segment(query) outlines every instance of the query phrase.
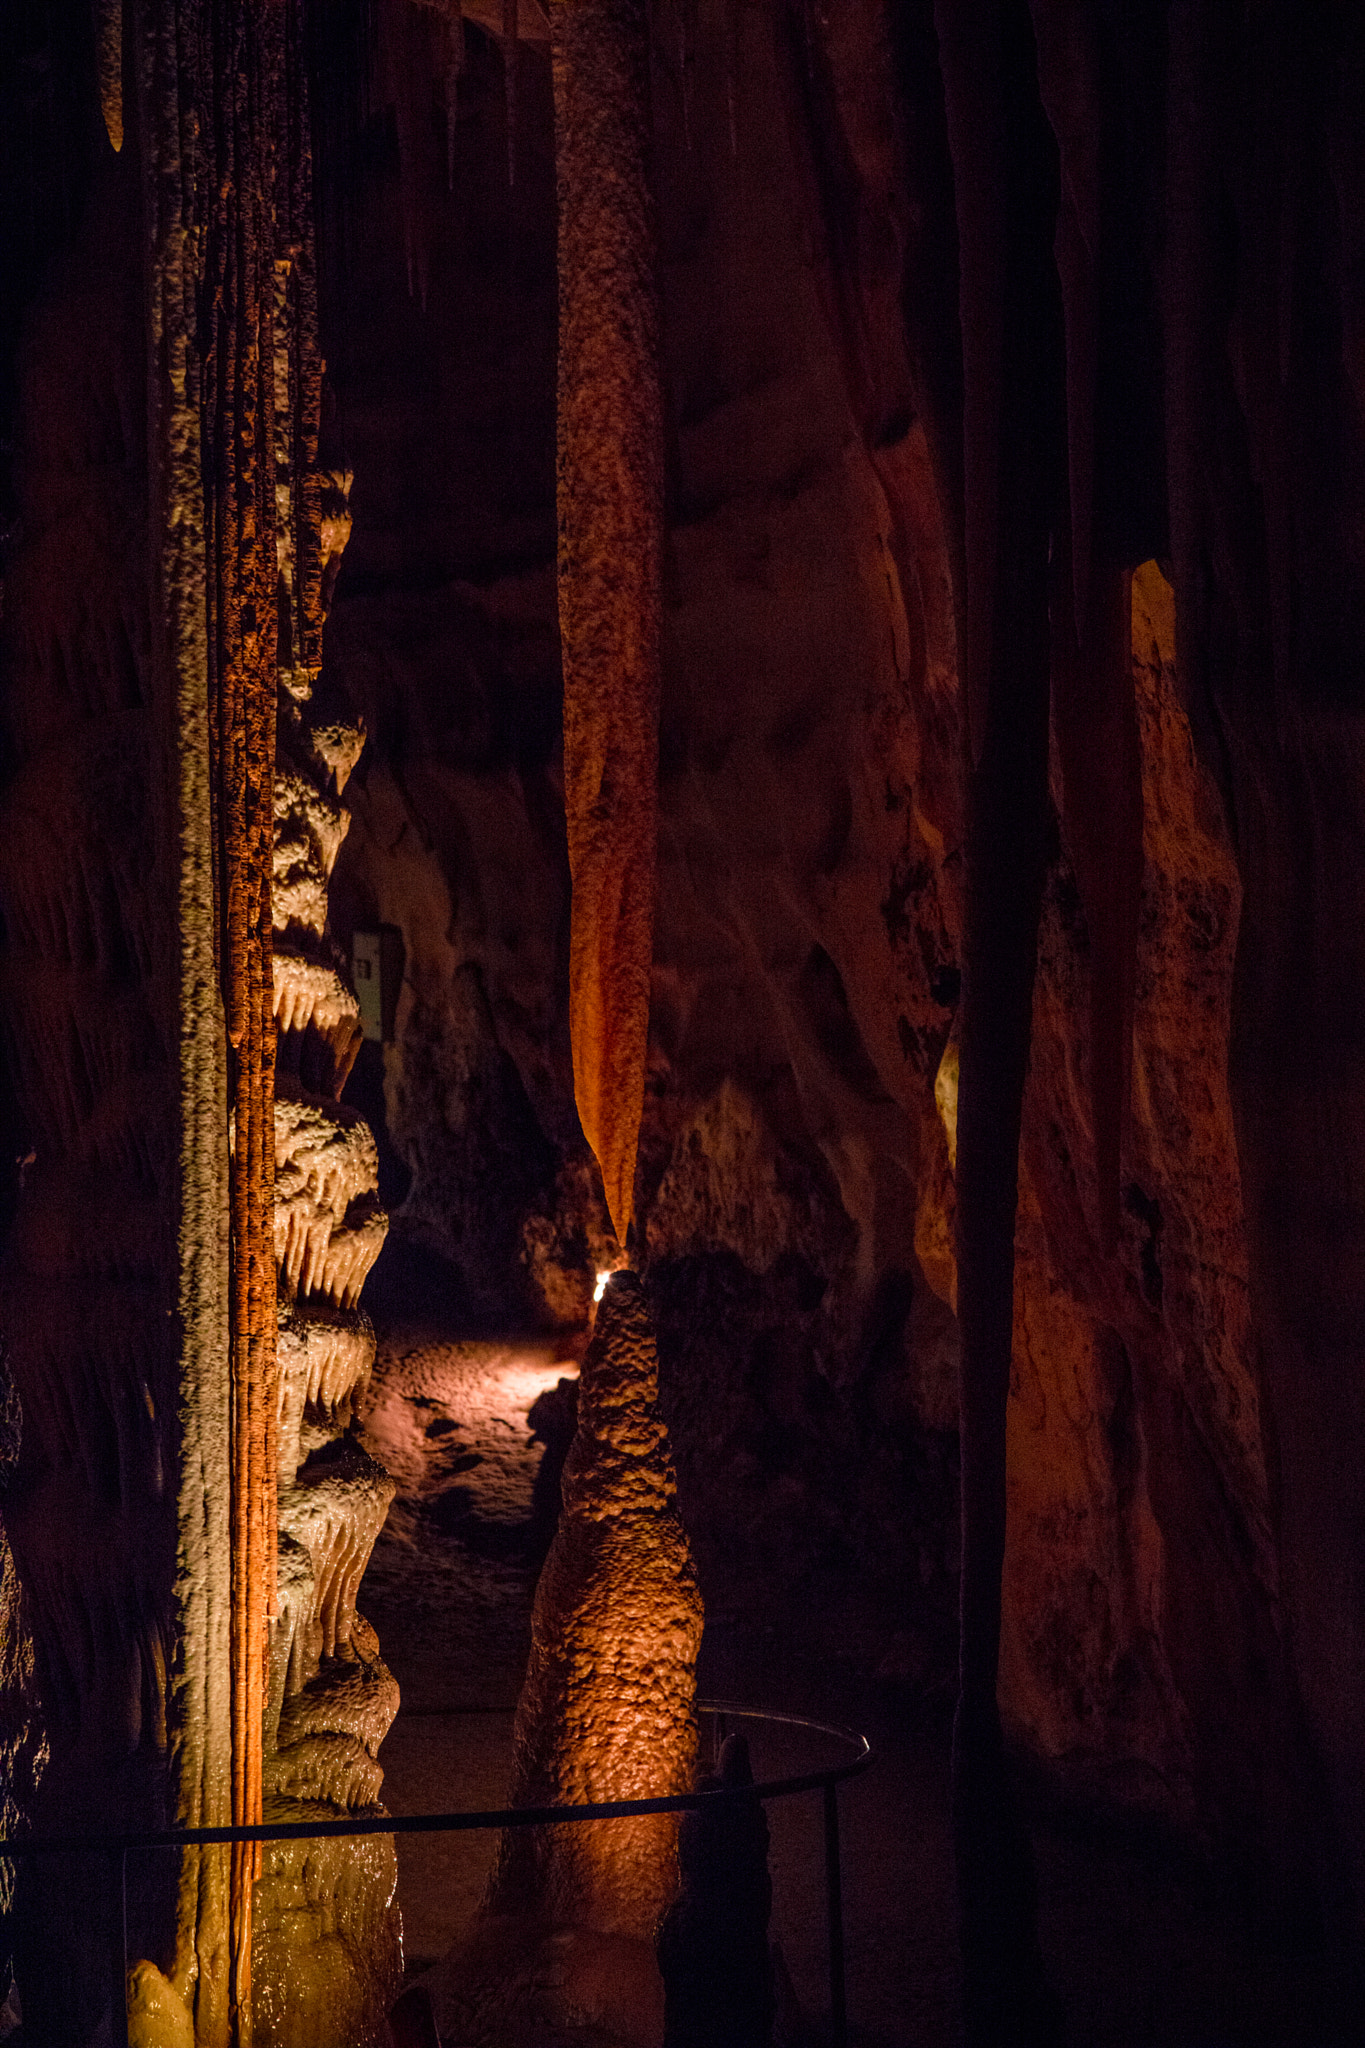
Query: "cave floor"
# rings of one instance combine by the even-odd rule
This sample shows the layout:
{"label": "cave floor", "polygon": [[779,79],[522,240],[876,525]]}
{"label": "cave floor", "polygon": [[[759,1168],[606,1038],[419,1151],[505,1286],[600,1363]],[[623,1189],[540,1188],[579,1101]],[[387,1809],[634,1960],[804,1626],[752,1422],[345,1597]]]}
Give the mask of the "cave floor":
{"label": "cave floor", "polygon": [[[363,1421],[367,1441],[397,1479],[398,1493],[360,1593],[402,1690],[403,1705],[383,1748],[386,1799],[394,1813],[500,1806],[505,1796],[512,1716],[529,1634],[530,1605],[567,1425],[562,1381],[577,1371],[574,1354],[546,1340],[467,1340],[396,1317],[384,1327]],[[1033,1813],[1042,1934],[1050,1975],[1064,1998],[1072,2048],[1345,2048],[1361,2039],[1359,1995],[1322,1956],[1257,1953],[1223,1882],[1168,1843],[1072,1826],[1041,1806]],[[854,2048],[950,2048],[957,2038],[953,1887],[948,1815],[949,1730],[943,1704],[918,1702],[811,1648],[800,1614],[710,1614],[701,1658],[701,1695],[801,1714],[866,1731],[878,1754],[873,1769],[840,1791],[850,2040]],[[827,1997],[823,1838],[819,1795],[770,1804],[773,1929],[809,2030],[800,2039],[819,2044]],[[474,1912],[495,1846],[491,1833],[399,1838],[398,1855],[408,1974],[414,1978],[442,1956]],[[751,1736],[758,1776],[811,1767],[812,1737],[771,1727]],[[535,1405],[548,1451],[527,1426]]]}

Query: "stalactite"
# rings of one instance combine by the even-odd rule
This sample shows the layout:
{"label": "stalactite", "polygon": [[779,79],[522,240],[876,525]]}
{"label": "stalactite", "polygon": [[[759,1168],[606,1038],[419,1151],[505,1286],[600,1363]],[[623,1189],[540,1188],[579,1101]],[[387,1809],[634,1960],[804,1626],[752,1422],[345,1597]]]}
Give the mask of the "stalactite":
{"label": "stalactite", "polygon": [[[354,1609],[359,1584],[392,1495],[392,1481],[349,1435],[355,1397],[374,1360],[374,1332],[354,1304],[388,1230],[376,1193],[378,1161],[370,1128],[338,1100],[360,1043],[359,1008],[328,925],[328,882],[347,824],[340,795],[364,745],[363,727],[312,708],[321,669],[321,630],[340,558],[350,533],[350,472],[317,469],[321,380],[311,210],[311,159],[297,17],[285,21],[286,83],[276,171],[275,502],[280,511],[278,689],[271,837],[271,1007],[281,1039],[272,1116],[275,1157],[272,1288],[279,1285],[274,1467],[281,1566],[279,1615],[271,1630],[262,1789],[277,1809],[302,1819],[374,1807],[383,1780],[377,1754],[399,1700],[373,1632]],[[278,1845],[264,1857],[256,1897],[256,2037],[273,2048],[325,2048],[342,2035],[357,2048],[379,2048],[401,1965],[392,1841],[376,1840],[361,1854],[318,1855],[317,1845]],[[409,210],[432,167],[412,147],[425,131],[410,93],[411,37],[426,30],[404,18],[381,17],[389,64],[408,100],[398,106],[414,282],[425,288],[420,226]]]}
{"label": "stalactite", "polygon": [[123,0],[98,0],[98,47],[97,56],[101,110],[109,142],[116,153],[122,150],[124,135],[123,80]]}
{"label": "stalactite", "polygon": [[349,1642],[355,1618],[355,1601],[361,1577],[393,1496],[393,1481],[354,1441],[344,1440],[327,1455],[323,1471],[306,1484],[288,1488],[282,1500],[281,1519],[290,1536],[308,1551],[314,1571],[313,1612],[320,1628],[320,1655],[332,1660]]}
{"label": "stalactite", "polygon": [[563,662],[566,808],[572,889],[570,1008],[575,1094],[584,1132],[601,1166],[607,1202],[619,1242],[627,1242],[643,1094],[654,914],[663,463],[653,214],[648,175],[649,84],[646,10],[639,0],[559,0],[552,12],[559,216],[560,320],[558,386],[559,610]]}
{"label": "stalactite", "polygon": [[[662,528],[662,437],[653,215],[648,174],[650,125],[647,14],[640,0],[559,0],[552,13],[559,221],[559,607],[563,664],[566,804],[572,889],[570,1012],[575,1094],[584,1131],[598,1159],[617,1240],[628,1243],[643,1088],[653,936]],[[635,1276],[620,1272],[607,1286],[581,1379],[578,1430],[564,1475],[564,1516],[537,1590],[531,1660],[516,1715],[514,1801],[613,1797],[689,1784],[695,1746],[694,1665],[702,1618],[663,1427],[655,1411],[657,1368],[647,1306]],[[675,1826],[646,1820],[614,1825],[581,1842],[569,1831],[517,1831],[503,1838],[486,1912],[650,1942],[676,1886]]]}
{"label": "stalactite", "polygon": [[367,1382],[373,1361],[375,1344],[373,1330],[364,1315],[316,1305],[284,1304],[279,1316],[279,1418],[277,1435],[280,1487],[292,1486],[304,1457],[302,1439],[306,1416],[331,1432],[342,1433],[349,1425],[359,1393]]}
{"label": "stalactite", "polygon": [[277,1182],[273,1221],[274,1247],[283,1282],[291,1295],[323,1294],[344,1308],[352,1305],[383,1242],[388,1222],[373,1193],[378,1176],[375,1142],[368,1125],[353,1110],[305,1096],[281,1095],[274,1105]]}
{"label": "stalactite", "polygon": [[426,158],[421,73],[413,47],[420,30],[410,0],[378,0],[378,27],[380,62],[386,99],[393,108],[397,132],[405,260],[409,293],[425,308],[429,282],[429,251],[422,209],[422,174]]}
{"label": "stalactite", "polygon": [[278,940],[273,962],[274,1013],[278,1040],[295,1033],[299,1038],[311,1031],[328,1046],[332,1059],[330,1090],[333,1099],[339,1099],[363,1040],[357,999],[334,966],[279,950]]}
{"label": "stalactite", "polygon": [[679,0],[678,17],[678,71],[685,146],[690,153],[693,147],[691,113],[691,66],[694,60],[698,0]]}
{"label": "stalactite", "polygon": [[[14,1238],[13,1297],[44,1287],[27,1350],[32,1415],[77,1523],[87,1502],[101,1534],[86,1556],[38,1531],[28,1570],[45,1619],[51,1700],[69,1760],[60,1775],[86,1793],[82,1753],[116,1756],[108,1817],[217,1825],[263,1812],[268,1629],[281,1478],[316,1533],[325,1501],[346,1515],[305,1570],[323,1609],[300,1622],[309,1720],[296,1761],[332,1790],[373,1797],[381,1703],[394,1689],[352,1607],[388,1483],[373,1465],[342,1473],[316,1453],[346,1423],[373,1346],[364,1318],[323,1301],[288,1306],[298,1372],[286,1391],[276,1380],[273,1182],[275,1009],[307,1044],[308,1083],[339,1093],[359,1031],[322,916],[298,919],[298,949],[274,972],[272,887],[277,702],[285,706],[284,806],[298,828],[282,865],[322,893],[340,831],[336,798],[364,739],[328,718],[300,739],[298,709],[317,677],[326,579],[349,529],[345,478],[317,471],[319,388],[306,98],[297,0],[139,0],[121,33],[117,4],[94,13],[96,76],[107,113],[126,52],[137,166],[97,153],[95,203],[126,233],[108,299],[115,340],[93,335],[65,399],[89,505],[119,539],[97,585],[38,577],[15,698],[22,770],[11,781],[0,863],[28,870],[6,893],[6,937],[35,952],[6,1025],[45,1149]],[[157,1864],[133,1932],[158,1959],[134,1968],[206,2048],[250,2038],[254,1937],[274,1934],[280,1899],[253,1884],[257,1856],[212,1850]],[[377,2039],[397,1970],[391,1845],[374,1845],[369,1894],[348,1885],[336,1918],[366,1923],[365,2014],[341,2020],[355,2041]],[[59,1971],[40,1973],[30,2017],[40,2037],[66,2040],[105,1959],[65,1954],[84,1899],[34,1919]],[[384,1233],[371,1184],[337,1204],[309,1282],[351,1303]],[[136,494],[144,425],[137,402],[145,331],[148,505]],[[286,1543],[285,1604],[299,1592],[299,1546]],[[324,1651],[345,1671],[317,1684]],[[145,232],[142,306],[134,250]]]}

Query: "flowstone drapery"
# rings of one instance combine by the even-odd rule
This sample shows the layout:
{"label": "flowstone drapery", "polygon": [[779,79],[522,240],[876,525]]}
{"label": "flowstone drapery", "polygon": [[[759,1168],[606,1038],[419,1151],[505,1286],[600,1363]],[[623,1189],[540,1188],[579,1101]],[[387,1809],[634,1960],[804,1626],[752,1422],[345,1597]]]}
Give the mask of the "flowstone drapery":
{"label": "flowstone drapery", "polygon": [[[265,933],[258,990],[273,1059],[260,1153],[271,1165],[258,1308],[270,1353],[259,1424],[236,1455],[258,1486],[270,1628],[261,1668],[252,1667],[249,1703],[260,1751],[259,1808],[276,1818],[303,1819],[374,1806],[381,1780],[375,1754],[397,1708],[397,1689],[355,1604],[358,1583],[393,1494],[387,1476],[348,1435],[353,1403],[373,1360],[373,1334],[356,1301],[388,1227],[377,1200],[377,1154],[370,1130],[338,1101],[360,1042],[359,1011],[327,929],[327,881],[346,827],[340,795],[365,739],[354,725],[318,712],[312,702],[320,668],[323,598],[349,530],[348,477],[316,472],[320,364],[316,332],[307,115],[300,82],[297,15],[280,60],[268,340],[254,412],[258,472],[271,504],[270,613],[270,753],[248,870]],[[285,2048],[328,2048],[339,2034],[361,2047],[380,2038],[402,1967],[392,1844],[379,1838],[360,1844],[268,1844],[257,1858],[251,1976],[252,2040]],[[235,1531],[234,1558],[242,1556],[252,1530]]]}
{"label": "flowstone drapery", "polygon": [[[377,1197],[377,1154],[371,1130],[339,1100],[361,1041],[358,1006],[327,924],[327,882],[347,825],[341,795],[365,739],[354,723],[315,705],[322,599],[349,531],[348,476],[316,473],[316,411],[305,413],[301,443],[290,399],[301,389],[315,406],[319,377],[307,230],[299,257],[278,290],[288,324],[277,334],[275,465],[277,503],[285,513],[279,559],[282,606],[291,624],[281,639],[273,812],[273,1016],[280,1046],[275,1074],[273,1248],[279,1287],[275,1455],[279,1572],[264,1722],[263,1805],[272,1818],[300,1819],[374,1807],[383,1780],[376,1753],[398,1707],[398,1693],[369,1624],[356,1611],[357,1589],[394,1491],[388,1476],[348,1433],[355,1403],[373,1364],[375,1337],[357,1301],[388,1227]],[[281,2048],[331,2048],[335,2040],[384,2043],[384,2016],[402,1976],[393,1843],[371,1837],[362,1842],[273,1845],[263,1852],[253,1959],[255,2042]]]}

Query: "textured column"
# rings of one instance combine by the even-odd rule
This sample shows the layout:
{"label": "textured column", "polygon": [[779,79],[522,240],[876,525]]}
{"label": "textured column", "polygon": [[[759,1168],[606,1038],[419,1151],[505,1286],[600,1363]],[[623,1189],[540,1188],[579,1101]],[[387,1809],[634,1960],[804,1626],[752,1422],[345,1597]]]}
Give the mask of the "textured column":
{"label": "textured column", "polygon": [[[635,1275],[618,1272],[607,1285],[581,1375],[578,1429],[563,1473],[563,1514],[536,1591],[530,1663],[517,1710],[512,1804],[580,1803],[663,1796],[691,1789],[695,1759],[694,1666],[702,1628],[701,1599],[680,1518],[666,1432],[655,1407],[657,1365],[647,1305]],[[488,1912],[652,1941],[677,1888],[676,1816],[668,1815],[574,1827],[510,1831],[504,1836],[486,1904]]]}
{"label": "textured column", "polygon": [[[31,1805],[37,1828],[191,1826],[372,1808],[380,1779],[374,1756],[397,1699],[353,1600],[390,1488],[345,1432],[373,1339],[353,1300],[383,1237],[371,1135],[336,1102],[359,1037],[355,1005],[325,931],[327,873],[341,836],[340,788],[362,742],[354,728],[303,711],[317,679],[325,568],[346,534],[345,480],[320,478],[308,124],[298,0],[142,0],[100,10],[99,75],[104,120],[72,278],[37,307],[23,361],[27,540],[7,573],[4,721],[12,770],[0,816],[0,1021],[30,1162],[1,1280],[26,1423],[4,1516],[36,1650],[53,1756]],[[127,1939],[135,2025],[178,2044],[378,2042],[400,1968],[392,1843],[281,1855],[216,1849],[132,1865],[125,1929],[100,1868],[40,1866],[27,1879],[19,1964],[27,2027],[49,2048],[84,2048],[108,2012],[112,1958]],[[287,1283],[277,1344],[277,1255]]]}
{"label": "textured column", "polygon": [[[648,178],[650,123],[647,12],[638,0],[560,0],[552,12],[559,229],[558,497],[560,630],[563,662],[566,806],[572,886],[570,1015],[576,1100],[584,1130],[600,1164],[613,1225],[624,1247],[630,1226],[648,1028],[656,854],[662,460],[653,207]],[[531,1659],[516,1718],[512,1803],[578,1802],[669,1793],[689,1787],[695,1758],[694,1669],[703,1615],[681,1519],[666,1433],[656,1411],[657,1363],[647,1304],[635,1275],[619,1272],[607,1286],[582,1372],[577,1434],[564,1473],[564,1513],[536,1592]],[[676,1823],[669,1818],[506,1835],[486,1901],[487,1914],[651,1942],[677,1887]]]}
{"label": "textured column", "polygon": [[647,12],[640,0],[556,0],[552,13],[559,231],[558,494],[559,513],[559,612],[564,683],[565,794],[572,890],[570,1009],[575,1095],[584,1132],[598,1159],[613,1225],[624,1247],[630,1224],[647,1039],[654,914],[663,468],[653,207],[648,178],[650,123]]}
{"label": "textured column", "polygon": [[[247,1826],[262,1819],[262,1718],[266,1693],[266,1616],[275,1606],[275,1302],[273,1234],[275,1036],[270,954],[278,571],[273,437],[268,431],[275,409],[276,148],[283,138],[283,8],[220,2],[209,7],[212,208],[205,238],[205,296],[213,310],[205,357],[203,403],[210,769],[215,857],[216,945],[229,1057],[230,1140],[231,1614],[232,1819]],[[252,1844],[233,1850],[230,1894],[232,2002],[238,2039],[250,2041],[252,1896],[261,1852]]]}
{"label": "textured column", "polygon": [[[278,1342],[269,1485],[278,1541],[278,1589],[263,1732],[263,1799],[270,1818],[331,1820],[352,1810],[376,1811],[382,1776],[376,1754],[398,1706],[398,1688],[379,1655],[375,1633],[356,1611],[357,1590],[393,1494],[392,1481],[349,1433],[355,1405],[374,1361],[374,1333],[357,1300],[388,1228],[378,1201],[374,1135],[339,1099],[361,1042],[358,1006],[342,954],[328,929],[328,880],[348,824],[341,793],[364,744],[363,730],[319,701],[323,611],[350,528],[348,475],[317,471],[321,362],[317,340],[310,154],[296,12],[286,16],[284,70],[293,87],[280,106],[272,315],[272,402],[267,418],[275,511],[278,632],[271,686],[278,685],[269,857],[272,915],[269,996],[279,1048],[274,1076],[271,1304],[278,1298]],[[403,1965],[392,1838],[267,1846],[255,1898],[254,2017],[256,2048],[389,2048],[385,2016],[397,1993]]]}
{"label": "textured column", "polygon": [[[177,1645],[168,1722],[178,1749],[171,1810],[180,1826],[223,1825],[233,1817],[230,1664],[230,1394],[224,1367],[229,1348],[227,1063],[223,1013],[217,985],[216,895],[206,609],[204,599],[206,545],[200,367],[197,339],[199,152],[182,116],[199,88],[205,33],[201,10],[145,0],[136,17],[137,105],[142,164],[149,358],[147,365],[153,616],[165,619],[165,632],[152,638],[153,670],[170,728],[170,815],[164,828],[174,850],[178,947],[175,1035],[179,1053],[179,1104],[177,1269],[180,1456],[177,1495]],[[170,1976],[193,2015],[196,2042],[218,2048],[230,2030],[230,1854],[212,1850],[181,1858]]]}

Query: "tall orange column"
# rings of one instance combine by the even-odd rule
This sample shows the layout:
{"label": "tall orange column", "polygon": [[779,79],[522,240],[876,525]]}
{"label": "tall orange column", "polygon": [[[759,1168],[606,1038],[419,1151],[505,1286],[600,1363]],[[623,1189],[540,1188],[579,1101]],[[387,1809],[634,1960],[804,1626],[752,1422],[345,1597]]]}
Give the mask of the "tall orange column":
{"label": "tall orange column", "polygon": [[601,1167],[611,1221],[624,1248],[632,1218],[635,1163],[643,1094],[654,914],[663,499],[663,464],[653,206],[647,173],[650,126],[647,11],[641,0],[558,0],[552,11],[559,229],[558,474],[560,631],[563,663],[565,788],[572,899],[570,1008],[575,1094],[583,1129]]}
{"label": "tall orange column", "polygon": [[[276,1475],[275,1445],[274,1062],[271,889],[278,623],[274,437],[276,198],[276,143],[282,131],[283,10],[262,0],[220,0],[209,8],[212,206],[205,239],[205,292],[212,309],[203,392],[209,725],[217,954],[229,1052],[230,1157],[231,1595],[230,1621],[232,1812],[234,1824],[256,1824],[262,1817],[262,1718],[266,1691],[267,1615],[274,1598]],[[231,1999],[238,2042],[250,2042],[251,1906],[261,1853],[254,1844],[233,1850],[230,1897]]]}

